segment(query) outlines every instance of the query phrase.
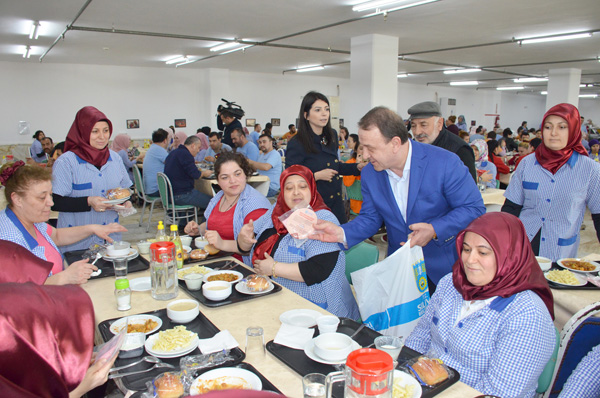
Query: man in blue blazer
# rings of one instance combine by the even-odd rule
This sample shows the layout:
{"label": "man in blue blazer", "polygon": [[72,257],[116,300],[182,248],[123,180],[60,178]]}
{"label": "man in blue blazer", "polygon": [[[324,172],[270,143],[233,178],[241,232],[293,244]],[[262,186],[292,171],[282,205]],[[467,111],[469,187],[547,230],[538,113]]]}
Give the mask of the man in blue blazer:
{"label": "man in blue blazer", "polygon": [[363,148],[363,157],[369,159],[370,164],[364,167],[361,174],[363,203],[360,215],[341,227],[320,220],[315,227],[317,231],[313,237],[324,241],[345,243],[350,247],[374,235],[385,221],[388,237],[388,255],[394,252],[410,238],[412,246],[417,245],[422,246],[428,278],[436,285],[443,276],[450,272],[457,257],[454,237],[473,220],[486,212],[481,195],[467,168],[456,154],[437,147],[409,140],[407,130],[402,119],[394,112],[384,107],[375,107],[359,120],[359,138]]}

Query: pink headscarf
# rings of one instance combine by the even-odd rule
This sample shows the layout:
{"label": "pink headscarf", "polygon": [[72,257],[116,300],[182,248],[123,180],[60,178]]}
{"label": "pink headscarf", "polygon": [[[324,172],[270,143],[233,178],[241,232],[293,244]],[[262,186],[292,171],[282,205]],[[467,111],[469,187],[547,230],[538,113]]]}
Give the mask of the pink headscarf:
{"label": "pink headscarf", "polygon": [[[186,133],[182,131],[179,131],[175,133],[175,137],[177,137],[179,141],[179,145],[183,145],[186,139],[187,139],[187,135]],[[177,148],[172,148],[175,149]]]}
{"label": "pink headscarf", "polygon": [[200,151],[201,150],[203,150],[208,149],[209,145],[209,142],[207,137],[204,133],[201,132],[196,134],[196,136],[200,139],[201,143]]}
{"label": "pink headscarf", "polygon": [[115,136],[114,140],[111,146],[111,149],[116,152],[118,152],[121,150],[127,150],[129,147],[131,142],[131,138],[126,134],[120,134],[116,136]]}

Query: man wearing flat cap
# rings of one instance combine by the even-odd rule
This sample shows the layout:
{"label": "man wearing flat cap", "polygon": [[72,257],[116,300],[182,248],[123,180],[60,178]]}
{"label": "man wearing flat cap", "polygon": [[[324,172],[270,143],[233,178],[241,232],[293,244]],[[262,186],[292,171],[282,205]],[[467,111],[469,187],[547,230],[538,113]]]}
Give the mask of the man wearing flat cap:
{"label": "man wearing flat cap", "polygon": [[445,128],[440,106],[435,102],[427,101],[416,104],[407,110],[410,116],[411,130],[415,139],[419,142],[436,146],[447,150],[454,153],[458,156],[468,169],[474,180],[477,181],[474,154],[470,146],[458,136],[451,133]]}

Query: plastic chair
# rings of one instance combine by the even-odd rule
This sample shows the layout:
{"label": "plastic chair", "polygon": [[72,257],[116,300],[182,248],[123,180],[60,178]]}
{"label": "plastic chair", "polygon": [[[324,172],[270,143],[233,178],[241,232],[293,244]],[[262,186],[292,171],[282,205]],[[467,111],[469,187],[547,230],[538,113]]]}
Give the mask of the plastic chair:
{"label": "plastic chair", "polygon": [[346,269],[345,267],[346,276],[350,284],[352,284],[351,273],[376,263],[379,259],[379,249],[375,246],[365,242],[361,242],[345,252],[346,262]]}
{"label": "plastic chair", "polygon": [[[346,192],[348,199],[356,200],[361,201],[363,200],[361,189],[361,182],[360,180],[356,180],[351,186],[347,187],[346,188]],[[350,209],[350,213],[353,215],[359,215],[351,210]]]}
{"label": "plastic chair", "polygon": [[147,228],[145,229],[148,233],[155,203],[162,199],[159,197],[148,196],[145,194],[145,190],[140,169],[136,164],[133,168],[134,179],[135,185],[138,195],[143,201],[141,214],[139,224],[139,226],[142,226],[145,209],[147,204],[151,204]]}
{"label": "plastic chair", "polygon": [[536,390],[537,394],[542,394],[547,391],[547,390],[550,385],[556,364],[557,355],[560,345],[560,334],[559,329],[555,327],[556,342],[554,350],[552,355],[539,378],[538,379],[538,386]]}
{"label": "plastic chair", "polygon": [[[174,204],[174,195],[170,181],[166,174],[159,172],[157,175],[160,197],[165,211],[165,224],[177,224],[177,220],[181,219],[185,219],[188,221],[191,216],[190,212],[193,211],[194,218],[196,222],[198,221],[197,212],[197,207],[190,205],[178,205]],[[180,217],[178,214],[184,213]]]}
{"label": "plastic chair", "polygon": [[565,325],[561,333],[561,337],[560,346],[556,360],[558,367],[554,370],[550,385],[543,395],[544,398],[551,397],[558,397],[565,383],[582,358],[594,347],[600,344],[600,306],[600,302],[596,302],[577,312]]}

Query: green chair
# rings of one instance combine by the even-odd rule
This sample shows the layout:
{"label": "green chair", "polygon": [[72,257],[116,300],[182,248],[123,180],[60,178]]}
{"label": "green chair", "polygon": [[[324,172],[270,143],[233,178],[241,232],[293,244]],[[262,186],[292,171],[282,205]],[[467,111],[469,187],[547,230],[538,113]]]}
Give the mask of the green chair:
{"label": "green chair", "polygon": [[352,284],[352,282],[350,274],[356,271],[369,266],[379,261],[379,249],[375,246],[365,242],[361,242],[345,252],[346,262],[346,276],[350,284]]}
{"label": "green chair", "polygon": [[[363,200],[361,189],[361,182],[360,180],[356,180],[351,186],[347,187],[346,188],[346,192],[348,199],[356,200],[361,201]],[[350,209],[350,213],[354,215],[359,215],[351,210]]]}
{"label": "green chair", "polygon": [[138,195],[143,201],[141,214],[139,224],[142,227],[146,203],[151,205],[147,228],[145,229],[148,233],[155,203],[162,199],[159,197],[154,197],[145,195],[145,190],[140,169],[136,164],[133,168],[135,187],[137,191]]}
{"label": "green chair", "polygon": [[555,327],[556,339],[556,344],[552,355],[539,378],[538,379],[538,386],[536,390],[537,394],[543,394],[549,387],[551,383],[553,377],[556,364],[557,356],[560,344],[561,337],[558,328]]}
{"label": "green chair", "polygon": [[[159,172],[157,175],[157,179],[161,201],[165,211],[165,225],[170,224],[178,224],[176,220],[183,219],[189,220],[192,216],[191,213],[193,210],[193,215],[196,222],[198,222],[197,209],[195,206],[187,205],[178,205],[174,204],[174,196],[171,184],[169,178],[163,173]],[[177,215],[182,213],[184,215]]]}

